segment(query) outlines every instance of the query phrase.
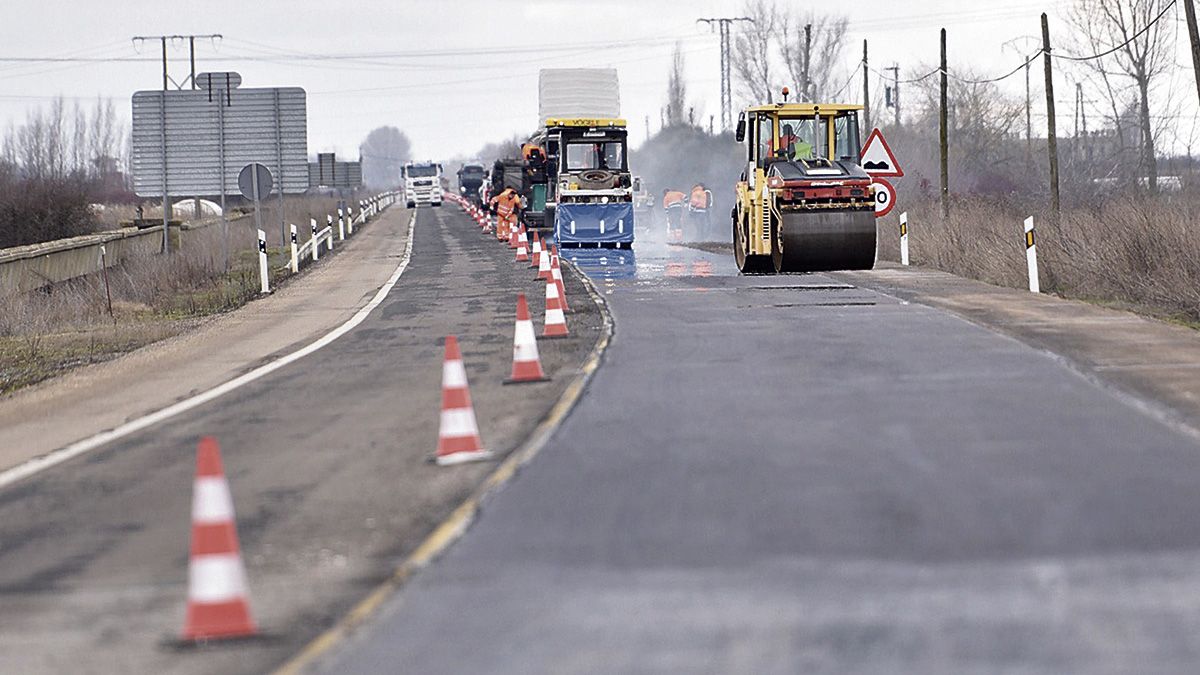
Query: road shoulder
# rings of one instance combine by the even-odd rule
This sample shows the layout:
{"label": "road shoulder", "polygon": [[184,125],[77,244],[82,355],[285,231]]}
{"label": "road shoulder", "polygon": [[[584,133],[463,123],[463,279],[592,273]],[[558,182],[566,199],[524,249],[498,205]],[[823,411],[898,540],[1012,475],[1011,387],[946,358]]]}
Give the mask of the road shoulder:
{"label": "road shoulder", "polygon": [[265,362],[273,356],[308,341],[342,323],[367,302],[393,271],[403,252],[411,213],[407,209],[392,207],[346,242],[333,258],[281,287],[276,293],[228,313],[203,321],[196,329],[106,362],[83,367],[0,400],[0,472],[221,384]]}
{"label": "road shoulder", "polygon": [[906,300],[948,311],[973,323],[1005,334],[1026,344],[1057,355],[1082,374],[1107,387],[1127,395],[1137,405],[1200,435],[1200,332],[1122,311],[1053,296],[994,286],[931,269],[881,263],[872,271],[835,273],[846,281]]}

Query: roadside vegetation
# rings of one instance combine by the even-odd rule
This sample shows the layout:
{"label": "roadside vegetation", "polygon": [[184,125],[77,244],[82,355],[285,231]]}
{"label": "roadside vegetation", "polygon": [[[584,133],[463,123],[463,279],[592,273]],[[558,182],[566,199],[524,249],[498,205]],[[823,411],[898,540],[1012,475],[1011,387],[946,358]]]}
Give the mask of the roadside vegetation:
{"label": "roadside vegetation", "polygon": [[[0,298],[0,396],[42,381],[81,365],[100,362],[187,331],[212,316],[239,308],[260,294],[256,241],[250,216],[232,213],[229,228],[229,268],[225,268],[220,223],[189,231],[186,245],[168,256],[154,254],[134,258],[107,270],[113,313],[109,314],[103,274],[97,273],[30,293]],[[308,218],[317,218],[323,224],[327,213],[336,213],[336,199],[329,196],[287,200],[287,219],[301,227],[302,241],[308,239]],[[289,276],[282,268],[290,257],[289,249],[275,246],[269,250],[274,288]],[[273,209],[263,209],[264,228],[273,244],[278,244],[279,217]]]}

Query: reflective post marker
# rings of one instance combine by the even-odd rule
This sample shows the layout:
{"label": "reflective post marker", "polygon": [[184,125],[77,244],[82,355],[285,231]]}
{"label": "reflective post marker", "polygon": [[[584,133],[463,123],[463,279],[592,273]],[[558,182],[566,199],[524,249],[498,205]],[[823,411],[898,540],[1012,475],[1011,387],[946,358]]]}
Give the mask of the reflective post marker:
{"label": "reflective post marker", "polygon": [[297,228],[294,224],[290,224],[290,239],[291,261],[291,270],[293,274],[298,273],[299,268],[298,253],[298,232]]}
{"label": "reflective post marker", "polygon": [[345,222],[343,208],[339,205],[337,209],[338,215],[338,223],[339,241],[344,241],[346,233],[345,228]]}
{"label": "reflective post marker", "polygon": [[266,294],[270,294],[269,281],[269,276],[267,252],[266,235],[262,229],[258,229],[257,232],[258,237],[259,265],[261,284],[261,293]]}
{"label": "reflective post marker", "polygon": [[328,248],[331,252],[333,249],[333,233],[332,235],[333,218],[332,214],[327,214],[327,225],[330,230],[330,233],[328,237]]}
{"label": "reflective post marker", "polygon": [[909,250],[908,227],[908,215],[906,211],[900,214],[900,247],[901,265],[906,266],[910,265]]}
{"label": "reflective post marker", "polygon": [[1036,249],[1034,225],[1034,221],[1032,217],[1028,217],[1024,222],[1024,230],[1028,269],[1029,279],[1029,290],[1033,293],[1040,293],[1040,289]]}
{"label": "reflective post marker", "polygon": [[319,260],[319,247],[320,243],[317,239],[318,230],[317,227],[317,222],[315,218],[310,218],[312,250],[311,252],[312,256],[312,260],[315,262]]}

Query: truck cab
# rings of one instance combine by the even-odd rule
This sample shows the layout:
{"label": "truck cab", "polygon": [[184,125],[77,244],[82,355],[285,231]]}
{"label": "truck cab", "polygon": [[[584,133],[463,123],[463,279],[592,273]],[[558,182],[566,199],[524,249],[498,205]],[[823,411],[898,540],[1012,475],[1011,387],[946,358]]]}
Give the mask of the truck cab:
{"label": "truck cab", "polygon": [[736,186],[737,205],[732,214],[735,260],[741,272],[800,272],[871,268],[877,253],[872,180],[860,165],[860,137],[858,123],[859,105],[778,103],[747,108],[739,117],[735,134],[737,141],[746,145],[746,168]]}
{"label": "truck cab", "polygon": [[575,119],[547,119],[544,132],[535,137],[548,154],[545,203],[545,220],[553,223],[557,240],[563,246],[631,248],[634,238],[633,188],[627,153],[627,126],[623,119]]}
{"label": "truck cab", "polygon": [[464,164],[457,173],[457,179],[459,192],[460,196],[475,202],[480,200],[479,190],[486,178],[486,171],[482,164],[473,162]]}
{"label": "truck cab", "polygon": [[405,200],[408,208],[414,208],[422,204],[440,207],[442,203],[442,166],[434,162],[415,163],[409,162],[403,167],[401,176]]}

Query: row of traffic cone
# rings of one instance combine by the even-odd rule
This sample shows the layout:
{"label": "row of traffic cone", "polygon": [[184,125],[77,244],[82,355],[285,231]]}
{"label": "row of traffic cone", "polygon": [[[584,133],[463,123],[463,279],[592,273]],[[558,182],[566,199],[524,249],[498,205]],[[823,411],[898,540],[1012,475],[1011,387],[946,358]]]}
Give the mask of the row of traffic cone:
{"label": "row of traffic cone", "polygon": [[[434,460],[440,465],[450,465],[493,458],[492,453],[484,448],[480,439],[458,342],[456,336],[447,336],[443,369],[443,398],[438,445]],[[537,280],[545,282],[545,315],[542,338],[558,338],[570,336],[564,315],[568,310],[558,254],[552,245],[544,248],[536,231],[530,239],[522,225],[512,229],[508,244],[516,250],[516,263],[529,263],[538,270]],[[541,366],[534,326],[530,315],[526,293],[518,293],[514,335],[512,372],[505,384],[544,382],[549,380]],[[461,199],[458,204],[488,233],[486,214],[473,203]]]}
{"label": "row of traffic cone", "polygon": [[[198,442],[191,514],[192,526],[188,574],[188,594],[182,640],[190,642],[253,637],[259,633],[250,610],[244,562],[241,555],[231,494],[224,470],[218,441],[213,437],[204,437]],[[466,373],[457,339],[450,335],[446,340],[443,370],[442,405],[436,460],[439,465],[449,465],[492,458],[492,453],[482,447],[467,383]],[[525,293],[518,294],[512,373],[506,383],[541,382],[548,380],[541,365]],[[563,298],[561,277],[556,258],[544,276],[539,265],[539,279],[546,278],[547,315],[543,337],[565,336],[567,331],[558,299]],[[487,229],[487,218],[478,207],[464,200],[454,199]],[[529,253],[523,249],[526,241],[523,227],[517,245],[519,262],[530,260]],[[536,266],[546,257],[535,234],[532,260]]]}

